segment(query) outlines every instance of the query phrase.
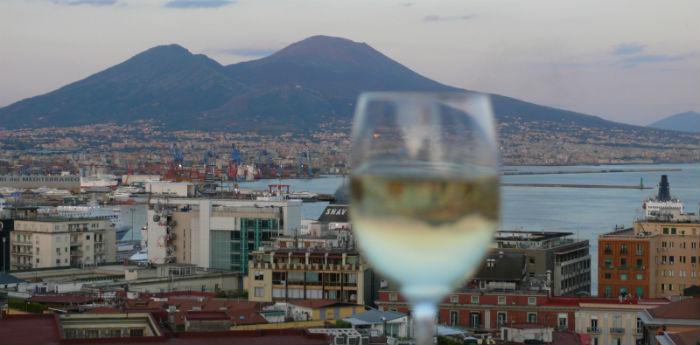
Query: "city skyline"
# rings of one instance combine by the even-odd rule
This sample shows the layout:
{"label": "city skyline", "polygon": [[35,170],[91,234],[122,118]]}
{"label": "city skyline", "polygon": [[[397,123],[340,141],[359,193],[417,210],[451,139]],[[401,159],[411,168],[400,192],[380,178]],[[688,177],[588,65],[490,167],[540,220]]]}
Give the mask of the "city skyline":
{"label": "city skyline", "polygon": [[[643,125],[672,114],[689,110],[700,111],[700,104],[694,95],[700,87],[700,60],[697,52],[687,45],[697,24],[691,20],[699,5],[689,1],[670,7],[659,7],[652,1],[624,3],[603,7],[592,4],[569,6],[541,0],[533,13],[519,3],[443,2],[438,5],[420,1],[372,3],[372,7],[347,4],[335,6],[314,2],[297,3],[286,1],[253,2],[245,1],[153,1],[107,0],[13,1],[0,3],[2,37],[0,43],[13,54],[4,54],[0,70],[5,77],[0,83],[0,105],[4,106],[24,98],[44,93],[87,76],[157,44],[178,43],[196,53],[205,54],[223,64],[255,59],[269,54],[294,41],[316,34],[339,36],[367,43],[418,72],[445,84],[515,97],[525,100],[600,116],[610,120]],[[257,26],[261,18],[276,24]]]}

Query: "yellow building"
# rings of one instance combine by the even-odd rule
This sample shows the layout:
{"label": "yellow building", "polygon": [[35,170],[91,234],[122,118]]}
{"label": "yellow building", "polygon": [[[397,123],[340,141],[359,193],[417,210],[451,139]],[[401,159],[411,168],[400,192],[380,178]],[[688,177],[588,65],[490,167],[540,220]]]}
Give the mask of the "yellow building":
{"label": "yellow building", "polygon": [[280,249],[257,251],[252,253],[252,259],[249,263],[248,275],[244,284],[249,293],[249,300],[260,302],[285,301],[294,299],[327,300],[356,304],[371,304],[376,299],[375,292],[378,288],[378,280],[371,271],[363,264],[357,251],[336,249],[303,249],[281,248]]}
{"label": "yellow building", "polygon": [[656,292],[654,297],[669,297],[682,295],[684,289],[693,285],[700,285],[700,222],[697,217],[686,217],[672,221],[658,220],[648,220],[636,222],[634,226],[634,234],[641,238],[647,238],[650,242],[651,259],[655,267],[653,283],[655,285],[651,290]]}

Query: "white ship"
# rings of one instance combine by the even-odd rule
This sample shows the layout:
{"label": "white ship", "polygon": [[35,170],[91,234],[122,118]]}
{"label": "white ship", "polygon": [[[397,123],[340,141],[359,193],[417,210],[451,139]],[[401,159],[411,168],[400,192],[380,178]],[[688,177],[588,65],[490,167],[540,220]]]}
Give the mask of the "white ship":
{"label": "white ship", "polygon": [[90,205],[70,206],[59,206],[37,210],[44,215],[51,216],[58,216],[70,218],[93,218],[110,220],[116,232],[116,237],[118,241],[128,232],[131,227],[129,222],[125,222],[122,218],[121,208],[103,207],[96,204],[88,204]]}
{"label": "white ship", "polygon": [[82,191],[106,191],[114,189],[118,183],[116,176],[112,175],[95,175],[82,177],[80,183]]}
{"label": "white ship", "polygon": [[678,199],[670,197],[670,186],[667,175],[662,175],[661,180],[658,186],[658,191],[657,195],[644,201],[642,207],[644,210],[644,218],[653,218],[666,217],[673,218],[678,216],[684,214],[683,203]]}

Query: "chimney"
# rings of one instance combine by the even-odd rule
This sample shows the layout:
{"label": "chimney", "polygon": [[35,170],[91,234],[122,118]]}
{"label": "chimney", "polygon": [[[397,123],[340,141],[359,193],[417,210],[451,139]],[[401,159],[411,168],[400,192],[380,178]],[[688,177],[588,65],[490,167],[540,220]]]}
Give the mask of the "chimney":
{"label": "chimney", "polygon": [[670,191],[670,184],[669,184],[667,175],[661,175],[661,180],[659,184],[658,193],[657,197],[658,201],[669,201],[671,200]]}

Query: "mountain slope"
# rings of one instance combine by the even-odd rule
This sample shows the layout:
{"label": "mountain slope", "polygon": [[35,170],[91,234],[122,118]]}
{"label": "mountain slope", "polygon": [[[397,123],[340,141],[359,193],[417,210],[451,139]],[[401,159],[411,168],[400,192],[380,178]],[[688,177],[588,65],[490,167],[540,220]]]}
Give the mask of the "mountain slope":
{"label": "mountain slope", "polygon": [[41,96],[29,98],[0,109],[0,118],[6,127],[27,127],[68,126],[104,122],[113,122],[124,123],[145,119],[160,119],[177,118],[181,115],[186,116],[192,112],[203,111],[225,103],[233,94],[245,88],[225,75],[221,65],[203,55],[194,55],[181,46],[175,45],[155,47],[143,52],[120,64]]}
{"label": "mountain slope", "polygon": [[[314,36],[288,46],[266,58],[224,66],[203,55],[194,55],[179,45],[160,46],[145,51],[120,64],[46,94],[21,101],[0,109],[0,127],[10,128],[60,126],[110,122],[129,123],[140,120],[149,120],[162,123],[166,129],[177,129],[302,131],[315,129],[325,123],[338,120],[349,122],[358,94],[366,90],[428,91],[453,91],[458,89],[429,79],[407,68],[364,43],[329,36]],[[570,130],[580,127],[609,128],[640,132],[659,132],[653,129],[617,123],[597,117],[539,105],[493,94],[493,107],[501,123],[516,122],[562,124]],[[548,126],[554,130],[559,126]]]}
{"label": "mountain slope", "polygon": [[693,133],[700,133],[700,113],[691,111],[672,115],[647,125],[648,127]]}

